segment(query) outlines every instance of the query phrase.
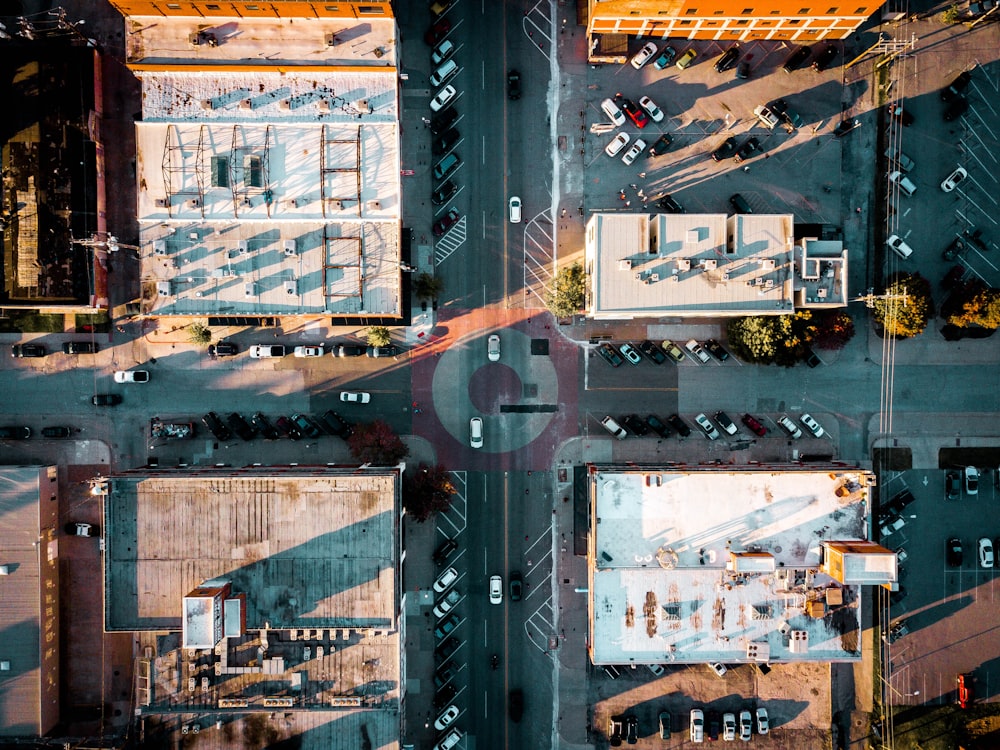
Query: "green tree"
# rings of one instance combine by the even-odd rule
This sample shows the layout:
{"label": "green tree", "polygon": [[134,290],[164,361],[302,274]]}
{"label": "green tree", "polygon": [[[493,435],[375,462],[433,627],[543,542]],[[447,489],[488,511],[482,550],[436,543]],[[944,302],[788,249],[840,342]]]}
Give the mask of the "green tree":
{"label": "green tree", "polygon": [[938,18],[942,24],[949,25],[957,23],[960,17],[960,10],[957,4],[952,4],[939,14]]}
{"label": "green tree", "polygon": [[1000,328],[1000,290],[988,288],[980,283],[975,284],[946,319],[949,324],[961,327],[970,327],[977,326],[993,330]]}
{"label": "green tree", "polygon": [[574,263],[574,265],[560,269],[550,283],[550,287],[546,292],[545,304],[551,313],[558,318],[569,317],[581,311],[586,299],[586,275],[580,263]]}
{"label": "green tree", "polygon": [[197,344],[210,344],[212,337],[211,330],[204,324],[200,322],[196,322],[188,325],[188,339],[190,343]]}
{"label": "green tree", "polygon": [[805,357],[810,342],[818,329],[812,320],[812,311],[805,310],[792,315],[774,316],[752,316],[730,320],[727,324],[727,336],[730,347],[739,358],[749,362],[764,364],[778,364],[789,367]]}
{"label": "green tree", "polygon": [[391,342],[391,335],[389,329],[383,326],[373,326],[367,329],[366,336],[367,342],[369,346],[379,347],[388,346]]}
{"label": "green tree", "polygon": [[819,349],[834,350],[842,349],[855,336],[855,327],[852,319],[846,311],[840,310],[827,310],[819,312],[816,316],[816,330],[812,341]]}
{"label": "green tree", "polygon": [[357,425],[347,441],[348,446],[352,456],[361,463],[367,463],[375,465],[395,465],[408,455],[409,451],[405,444],[386,422],[377,419],[371,423]]}
{"label": "green tree", "polygon": [[450,509],[451,499],[457,492],[447,472],[443,465],[431,466],[421,462],[414,471],[405,473],[403,478],[402,499],[403,505],[408,514],[416,521],[421,523],[427,520],[435,513],[445,513]]}
{"label": "green tree", "polygon": [[923,332],[934,310],[929,282],[917,273],[911,274],[904,273],[897,276],[887,287],[883,296],[874,301],[874,319],[882,328],[886,336],[901,339],[913,337]]}
{"label": "green tree", "polygon": [[423,301],[432,301],[437,299],[441,294],[443,290],[443,281],[439,278],[427,272],[422,272],[414,279],[414,291],[418,300]]}

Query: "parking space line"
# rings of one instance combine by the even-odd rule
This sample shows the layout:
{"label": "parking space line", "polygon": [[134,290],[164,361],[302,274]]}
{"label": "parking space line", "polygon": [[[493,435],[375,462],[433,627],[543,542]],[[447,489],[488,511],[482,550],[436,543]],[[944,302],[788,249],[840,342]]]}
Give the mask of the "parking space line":
{"label": "parking space line", "polygon": [[467,237],[466,233],[467,221],[467,216],[462,216],[456,224],[442,237],[435,244],[435,260],[439,264],[446,260],[459,248],[465,243]]}

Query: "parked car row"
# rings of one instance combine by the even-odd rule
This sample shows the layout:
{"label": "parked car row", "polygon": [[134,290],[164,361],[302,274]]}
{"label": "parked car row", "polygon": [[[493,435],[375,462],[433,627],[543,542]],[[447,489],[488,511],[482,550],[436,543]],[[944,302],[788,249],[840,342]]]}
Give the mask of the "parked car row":
{"label": "parked car row", "polygon": [[[635,413],[617,417],[605,416],[601,421],[602,426],[613,436],[618,439],[624,439],[630,435],[644,437],[652,433],[661,438],[668,438],[672,433],[671,428],[681,437],[688,437],[691,433],[691,429],[678,414],[672,414],[664,421],[654,414],[647,415],[644,419]],[[713,440],[719,439],[723,433],[728,436],[738,436],[739,429],[735,422],[723,411],[717,411],[710,419],[706,413],[699,413],[694,418],[695,423],[708,439]],[[740,420],[749,430],[759,437],[767,436],[768,431],[761,421],[749,413],[744,413]],[[802,438],[803,433],[799,425],[786,415],[781,415],[776,421],[792,439]],[[808,413],[803,413],[799,419],[802,425],[816,438],[822,438],[826,433],[822,426]]]}
{"label": "parked car row", "polygon": [[[324,356],[327,352],[326,344],[303,345],[290,347],[279,344],[258,344],[249,347],[249,357],[255,359],[283,358],[290,353],[297,358],[315,358]],[[402,350],[394,345],[377,347],[363,345],[359,343],[335,343],[330,345],[329,354],[334,357],[355,357],[364,355],[373,358],[398,356]],[[221,342],[209,348],[209,353],[214,356],[231,356],[239,353],[236,345],[226,342]]]}
{"label": "parked car row", "polygon": [[719,740],[720,727],[723,741],[734,741],[738,738],[746,742],[751,741],[755,726],[758,735],[768,735],[770,727],[767,709],[759,706],[754,714],[748,709],[740,710],[738,717],[734,712],[719,713],[709,710],[707,723],[704,710],[700,708],[691,708],[689,734],[691,743],[703,743],[706,738],[711,741]]}
{"label": "parked car row", "polygon": [[273,422],[261,412],[255,412],[249,421],[237,412],[229,413],[224,421],[216,412],[210,412],[204,415],[201,421],[217,440],[224,441],[231,439],[234,433],[242,440],[247,441],[255,439],[258,435],[265,440],[275,440],[285,437],[297,441],[304,437],[314,439],[326,435],[336,436],[346,440],[353,432],[353,424],[331,410],[326,412],[320,418],[298,413],[292,414],[291,417],[279,416]]}
{"label": "parked car row", "polygon": [[[5,440],[26,440],[31,438],[33,434],[32,428],[25,426],[16,425],[12,426],[4,426],[0,427],[0,441]],[[59,439],[68,438],[72,432],[71,428],[64,426],[47,426],[41,429],[40,433],[44,438]]]}
{"label": "parked car row", "polygon": [[[629,341],[618,345],[603,341],[596,350],[601,357],[613,367],[617,367],[626,362],[638,366],[643,360],[643,356],[654,364],[661,365],[669,359],[678,364],[686,359],[684,352],[676,343],[668,339],[658,344],[646,339],[638,344]],[[684,346],[692,358],[701,363],[707,363],[711,360],[709,352],[720,362],[725,362],[731,356],[718,342],[712,339],[706,340],[703,345],[692,338]]]}
{"label": "parked car row", "polygon": [[[38,358],[47,356],[49,353],[47,347],[42,344],[14,344],[11,348],[13,358]],[[99,347],[96,343],[88,341],[79,342],[75,341],[71,341],[62,343],[62,352],[69,355],[90,354],[99,352]]]}

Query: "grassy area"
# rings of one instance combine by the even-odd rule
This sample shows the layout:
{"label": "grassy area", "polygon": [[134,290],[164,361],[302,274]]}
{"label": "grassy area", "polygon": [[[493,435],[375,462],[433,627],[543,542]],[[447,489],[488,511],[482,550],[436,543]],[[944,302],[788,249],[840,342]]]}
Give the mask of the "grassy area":
{"label": "grassy area", "polygon": [[957,746],[969,750],[992,750],[1000,746],[1000,708],[995,704],[972,704],[969,709],[963,710],[954,705],[927,707],[900,707],[895,710],[895,716],[892,746],[895,750],[954,750]]}
{"label": "grassy area", "polygon": [[7,317],[0,318],[0,332],[9,333],[64,333],[64,316],[60,314],[42,314],[32,311],[19,312],[11,310]]}
{"label": "grassy area", "polygon": [[110,329],[111,322],[106,312],[92,314],[77,314],[75,317],[75,332],[78,333],[92,332],[107,333]]}

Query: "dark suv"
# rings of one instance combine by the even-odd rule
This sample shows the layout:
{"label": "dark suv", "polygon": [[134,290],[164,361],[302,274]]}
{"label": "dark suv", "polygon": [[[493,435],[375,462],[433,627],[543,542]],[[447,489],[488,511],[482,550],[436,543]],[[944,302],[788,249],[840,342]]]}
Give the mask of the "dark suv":
{"label": "dark suv", "polygon": [[261,435],[266,440],[274,440],[280,438],[280,433],[271,425],[269,421],[261,412],[256,412],[251,419],[251,424]]}
{"label": "dark suv", "polygon": [[353,433],[352,424],[333,411],[329,410],[323,414],[322,421],[330,434],[346,440]]}
{"label": "dark suv", "polygon": [[440,135],[450,128],[457,120],[459,116],[457,111],[453,108],[451,108],[431,119],[430,129],[433,135]]}
{"label": "dark suv", "polygon": [[302,431],[286,416],[279,416],[275,423],[276,428],[290,439],[293,440],[298,440],[302,439],[303,435]]}
{"label": "dark suv", "polygon": [[458,546],[454,539],[446,539],[435,551],[433,554],[433,560],[436,565],[443,565],[451,554],[456,550]]}
{"label": "dark suv", "polygon": [[291,420],[308,438],[313,439],[317,438],[321,436],[321,431],[308,416],[300,413],[296,413],[291,416]]}
{"label": "dark suv", "polygon": [[31,432],[30,428],[23,426],[5,426],[0,428],[0,440],[23,440],[31,438]]}
{"label": "dark suv", "polygon": [[75,355],[80,354],[91,354],[95,353],[99,350],[97,345],[91,342],[65,342],[62,347],[63,352],[67,354],[71,354]]}
{"label": "dark suv", "polygon": [[691,433],[690,427],[676,414],[672,414],[667,420],[671,427],[672,427],[683,437],[688,437]]}
{"label": "dark suv", "polygon": [[441,205],[445,203],[457,193],[458,189],[457,185],[452,180],[448,180],[432,193],[432,203],[435,205]]}
{"label": "dark suv", "polygon": [[43,345],[33,344],[16,344],[12,346],[12,356],[16,358],[31,358],[44,357],[47,353],[46,349]]}
{"label": "dark suv", "polygon": [[207,429],[212,433],[214,437],[220,441],[227,441],[232,437],[232,433],[215,412],[209,412],[202,417],[202,422]]}
{"label": "dark suv", "polygon": [[253,439],[256,435],[256,430],[237,412],[228,414],[227,421],[228,426],[243,440],[248,441]]}
{"label": "dark suv", "polygon": [[646,423],[660,438],[667,438],[670,434],[670,429],[656,416],[651,414],[646,417]]}

